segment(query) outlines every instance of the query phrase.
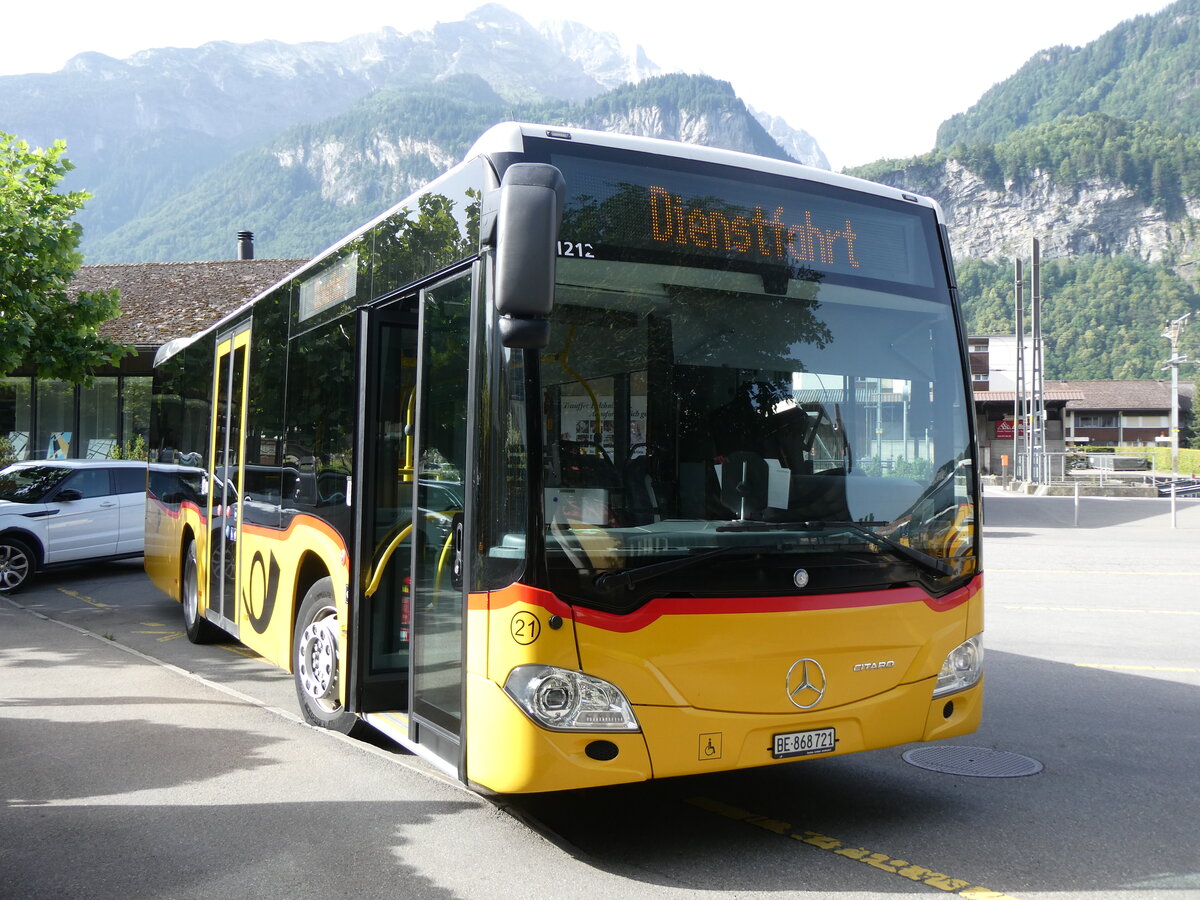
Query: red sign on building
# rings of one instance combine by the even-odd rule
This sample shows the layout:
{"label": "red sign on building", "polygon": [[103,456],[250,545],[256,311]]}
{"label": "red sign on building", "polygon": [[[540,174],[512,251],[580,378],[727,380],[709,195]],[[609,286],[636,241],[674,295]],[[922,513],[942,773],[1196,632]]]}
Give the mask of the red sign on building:
{"label": "red sign on building", "polygon": [[1014,440],[1014,431],[1015,429],[1017,437],[1024,437],[1026,429],[1024,423],[1014,429],[1015,420],[1011,419],[1005,419],[994,422],[995,427],[994,436],[996,440]]}

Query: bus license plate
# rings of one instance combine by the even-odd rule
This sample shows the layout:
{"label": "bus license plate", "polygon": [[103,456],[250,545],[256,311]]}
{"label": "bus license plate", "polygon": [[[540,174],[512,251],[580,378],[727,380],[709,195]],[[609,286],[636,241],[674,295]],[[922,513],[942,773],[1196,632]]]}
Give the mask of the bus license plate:
{"label": "bus license plate", "polygon": [[835,749],[836,740],[835,728],[828,728],[778,734],[774,736],[773,758],[777,759],[831,752]]}

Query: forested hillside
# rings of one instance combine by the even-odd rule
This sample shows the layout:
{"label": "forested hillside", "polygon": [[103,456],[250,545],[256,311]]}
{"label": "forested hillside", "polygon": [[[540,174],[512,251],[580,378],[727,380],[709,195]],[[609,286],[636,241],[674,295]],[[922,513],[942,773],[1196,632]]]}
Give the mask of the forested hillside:
{"label": "forested hillside", "polygon": [[987,91],[972,108],[947,120],[938,130],[937,146],[944,149],[958,144],[973,145],[998,141],[1022,127],[1097,111],[1120,118],[1155,123],[1164,129],[1191,134],[1200,132],[1200,29],[1200,0],[1179,0],[1158,13],[1129,19],[1085,47],[1054,47],[1037,54],[1014,75]]}
{"label": "forested hillside", "polygon": [[[190,50],[149,50],[122,61],[84,53],[56,74],[0,77],[0,120],[33,142],[66,135],[74,184],[96,195],[80,216],[88,263],[230,258],[237,230],[255,231],[258,256],[299,257],[317,253],[460,160],[477,136],[497,121],[517,119],[661,137],[786,158],[785,146],[802,161],[820,165],[824,157],[810,136],[765,113],[751,113],[728,83],[692,74],[645,77],[659,70],[640,52],[624,56],[614,35],[598,35],[574,23],[540,31],[501,6],[487,5],[458,21],[406,36],[390,29],[338,43],[233,45],[218,42]],[[935,149],[914,159],[881,161],[851,173],[937,198],[947,215],[971,332],[1012,333],[1012,262],[1036,236],[1043,244],[1048,376],[1064,378],[1163,378],[1163,324],[1200,304],[1200,0],[1179,0],[1157,14],[1128,20],[1085,47],[1050,47],[940,127]],[[1185,337],[1200,345],[1200,320]]]}
{"label": "forested hillside", "polygon": [[674,74],[646,79],[577,104],[561,100],[517,105],[501,99],[478,75],[456,76],[419,89],[380,91],[359,102],[348,112],[319,123],[295,126],[265,146],[244,153],[196,182],[194,187],[92,244],[89,261],[150,261],[228,257],[236,230],[254,230],[260,256],[297,257],[313,255],[397,202],[461,159],[477,137],[496,121],[515,119],[686,139],[779,158],[788,158],[726,83],[706,77]]}
{"label": "forested hillside", "polygon": [[[942,124],[934,151],[908,160],[882,160],[852,173],[935,196],[949,212],[951,240],[959,250],[957,263],[968,329],[977,335],[1014,332],[1013,257],[1028,259],[1029,240],[1037,236],[1043,247],[1042,283],[1047,377],[1068,379],[1163,378],[1169,347],[1162,335],[1165,322],[1200,308],[1200,33],[1200,0],[1179,0],[1159,13],[1126,21],[1084,48],[1056,47],[1038,54],[1009,79],[989,90],[974,107]],[[1184,351],[1200,359],[1200,324],[1184,332]]]}
{"label": "forested hillside", "polygon": [[[1163,379],[1162,365],[1169,354],[1167,342],[1161,337],[1165,323],[1200,306],[1197,290],[1162,264],[1148,264],[1128,255],[1115,257],[1087,256],[1046,261],[1041,268],[1043,334],[1045,338],[1045,374],[1052,379]],[[969,330],[976,335],[1014,333],[1014,265],[1012,261],[989,262],[967,259],[958,261],[957,274]],[[1185,330],[1182,351],[1200,360],[1200,329]],[[1025,264],[1026,330],[1030,329],[1030,270]]]}
{"label": "forested hillside", "polygon": [[1130,187],[1143,202],[1177,219],[1186,214],[1185,198],[1200,196],[1200,135],[1183,133],[1142,120],[1132,121],[1092,111],[1082,116],[1071,116],[1013,131],[996,142],[958,143],[907,161],[883,160],[854,170],[854,174],[874,180],[886,180],[895,169],[914,165],[935,166],[954,159],[998,190],[1010,190],[1027,185],[1036,174],[1045,174],[1059,184],[1070,185],[1086,179],[1100,179]]}

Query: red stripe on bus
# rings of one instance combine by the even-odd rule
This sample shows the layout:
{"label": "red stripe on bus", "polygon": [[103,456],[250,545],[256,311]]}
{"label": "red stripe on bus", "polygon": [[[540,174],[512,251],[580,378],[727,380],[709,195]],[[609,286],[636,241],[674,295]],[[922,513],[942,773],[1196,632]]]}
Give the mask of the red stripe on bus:
{"label": "red stripe on bus", "polygon": [[572,607],[549,592],[524,585],[514,585],[489,595],[471,594],[473,609],[487,601],[494,610],[521,603],[542,607],[547,613],[573,619],[578,623],[608,631],[626,633],[643,629],[664,616],[750,614],[865,608],[921,602],[935,612],[945,612],[962,605],[982,590],[982,574],[963,587],[939,598],[932,597],[918,587],[912,587],[839,594],[776,597],[658,598],[627,614],[610,613],[583,607]]}

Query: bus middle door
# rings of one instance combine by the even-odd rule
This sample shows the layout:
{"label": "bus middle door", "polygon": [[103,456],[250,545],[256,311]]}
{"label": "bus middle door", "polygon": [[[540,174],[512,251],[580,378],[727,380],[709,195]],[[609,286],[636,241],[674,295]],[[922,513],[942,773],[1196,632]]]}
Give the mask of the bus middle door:
{"label": "bus middle door", "polygon": [[235,585],[237,569],[237,539],[240,522],[240,505],[248,375],[247,361],[250,336],[250,321],[217,339],[214,370],[214,402],[208,470],[207,549],[207,608],[217,615],[217,624],[233,636],[238,637]]}
{"label": "bus middle door", "polygon": [[461,530],[465,503],[466,468],[469,449],[467,413],[472,278],[470,269],[399,301],[391,309],[364,313],[367,335],[362,420],[364,474],[355,490],[361,512],[357,542],[363,582],[355,612],[354,701],[370,722],[454,774],[460,771],[464,683],[464,594],[462,584],[453,577],[456,530]]}

